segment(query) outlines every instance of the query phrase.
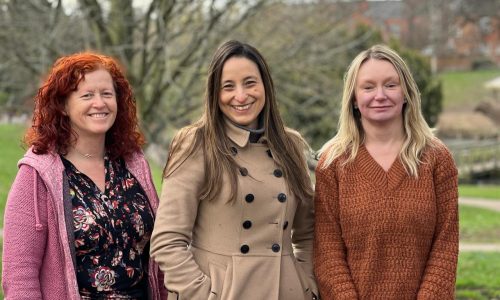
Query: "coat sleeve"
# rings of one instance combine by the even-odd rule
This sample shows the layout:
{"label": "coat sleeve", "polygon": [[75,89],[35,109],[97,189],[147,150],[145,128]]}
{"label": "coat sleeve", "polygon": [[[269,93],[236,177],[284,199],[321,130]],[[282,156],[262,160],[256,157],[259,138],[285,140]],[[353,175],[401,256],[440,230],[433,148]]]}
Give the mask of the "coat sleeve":
{"label": "coat sleeve", "polygon": [[4,218],[4,233],[2,267],[2,282],[5,299],[42,299],[39,277],[39,271],[42,265],[47,237],[47,190],[41,179],[33,168],[26,165],[22,165],[12,185],[8,196]]}
{"label": "coat sleeve", "polygon": [[452,157],[448,150],[443,147],[436,159],[437,164],[434,171],[434,182],[436,199],[437,215],[437,219],[433,243],[419,291],[417,299],[454,299],[455,284],[458,255],[459,238],[458,219],[458,173]]}
{"label": "coat sleeve", "polygon": [[[211,279],[203,273],[197,264],[189,247],[192,240],[192,232],[197,215],[199,203],[199,194],[204,178],[203,151],[196,151],[164,178],[157,216],[151,240],[151,255],[158,264],[165,275],[165,285],[169,291],[179,294],[179,299],[204,300],[209,298],[211,286]],[[176,157],[172,157],[174,161],[175,164]]]}
{"label": "coat sleeve", "polygon": [[299,202],[297,210],[294,219],[292,230],[292,242],[295,256],[299,265],[300,265],[307,276],[309,280],[309,287],[315,295],[319,295],[313,269],[313,249],[314,227],[314,218],[313,199],[306,199]]}
{"label": "coat sleeve", "polygon": [[314,255],[314,269],[318,283],[321,299],[358,299],[358,297],[346,258],[346,247],[342,237],[342,233],[339,218],[339,211],[338,207],[339,197],[338,183],[333,164],[324,169],[321,168],[322,162],[321,160],[316,170],[315,209],[315,232]]}

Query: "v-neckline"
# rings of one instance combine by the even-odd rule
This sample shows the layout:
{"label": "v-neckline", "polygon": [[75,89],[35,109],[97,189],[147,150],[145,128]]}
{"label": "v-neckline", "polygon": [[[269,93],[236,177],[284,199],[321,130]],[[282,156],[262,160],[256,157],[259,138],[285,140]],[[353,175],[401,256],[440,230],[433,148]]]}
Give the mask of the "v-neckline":
{"label": "v-neckline", "polygon": [[95,183],[92,178],[91,178],[86,174],[82,172],[69,160],[61,155],[61,156],[65,161],[69,163],[74,172],[83,176],[84,180],[86,180],[88,184],[92,185],[94,190],[98,195],[99,197],[108,195],[107,184],[111,179],[109,172],[108,167],[112,167],[107,165],[111,162],[110,161],[106,154],[104,160],[104,170],[105,174],[104,183],[104,189],[101,190],[101,189],[98,184]]}
{"label": "v-neckline", "polygon": [[365,145],[363,143],[359,149],[359,158],[357,167],[365,169],[362,172],[362,173],[367,181],[375,187],[385,189],[392,190],[398,186],[401,182],[407,175],[406,171],[399,157],[400,156],[396,157],[387,171],[377,162],[369,152]]}

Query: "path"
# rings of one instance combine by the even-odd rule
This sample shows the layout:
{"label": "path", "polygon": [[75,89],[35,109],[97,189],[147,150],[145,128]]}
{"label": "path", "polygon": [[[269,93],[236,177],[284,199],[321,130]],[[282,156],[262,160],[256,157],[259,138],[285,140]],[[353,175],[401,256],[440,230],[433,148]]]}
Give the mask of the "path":
{"label": "path", "polygon": [[459,200],[459,204],[484,208],[500,212],[500,200],[491,200],[475,198],[466,198],[460,197]]}
{"label": "path", "polygon": [[[483,208],[500,212],[500,200],[491,200],[475,198],[469,198],[459,197],[459,205],[463,205],[472,206],[476,207]],[[460,243],[459,250],[460,248],[460,252],[469,252],[473,251],[488,252],[500,252],[500,242],[493,244],[470,244]]]}

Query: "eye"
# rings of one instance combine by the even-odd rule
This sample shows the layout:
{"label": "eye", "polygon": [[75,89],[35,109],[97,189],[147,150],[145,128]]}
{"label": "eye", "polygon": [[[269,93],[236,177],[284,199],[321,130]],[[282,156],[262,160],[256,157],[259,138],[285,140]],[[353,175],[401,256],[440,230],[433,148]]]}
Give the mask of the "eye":
{"label": "eye", "polygon": [[246,81],[245,82],[245,86],[252,86],[256,84],[256,81],[254,80],[248,80]]}
{"label": "eye", "polygon": [[398,85],[395,83],[388,83],[387,85],[386,83],[386,87],[390,88],[394,88]]}
{"label": "eye", "polygon": [[103,97],[108,98],[112,98],[114,95],[114,93],[110,92],[104,92],[102,95]]}
{"label": "eye", "polygon": [[81,98],[85,100],[91,99],[93,97],[93,93],[85,93],[87,94],[83,94],[80,98]]}
{"label": "eye", "polygon": [[375,87],[371,85],[364,85],[366,86],[362,86],[363,91],[364,90],[367,90],[368,91],[373,89]]}
{"label": "eye", "polygon": [[226,83],[222,85],[222,89],[228,91],[233,89],[234,87],[235,86],[231,83]]}

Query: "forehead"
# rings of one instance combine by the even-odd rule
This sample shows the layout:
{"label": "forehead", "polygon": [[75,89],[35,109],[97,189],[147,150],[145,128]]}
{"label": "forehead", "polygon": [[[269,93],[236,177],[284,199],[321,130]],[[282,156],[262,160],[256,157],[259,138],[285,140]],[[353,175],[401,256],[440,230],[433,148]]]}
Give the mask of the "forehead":
{"label": "forehead", "polygon": [[223,66],[222,73],[222,79],[235,76],[260,76],[260,72],[258,67],[256,63],[246,57],[234,56],[226,60]]}
{"label": "forehead", "polygon": [[388,60],[382,59],[369,58],[369,59],[363,62],[360,66],[358,72],[357,81],[359,81],[377,78],[384,78],[391,77],[399,78],[398,72],[392,63]]}
{"label": "forehead", "polygon": [[100,68],[86,73],[84,74],[78,84],[78,88],[79,88],[98,85],[99,86],[113,86],[113,79],[110,73],[105,69]]}

